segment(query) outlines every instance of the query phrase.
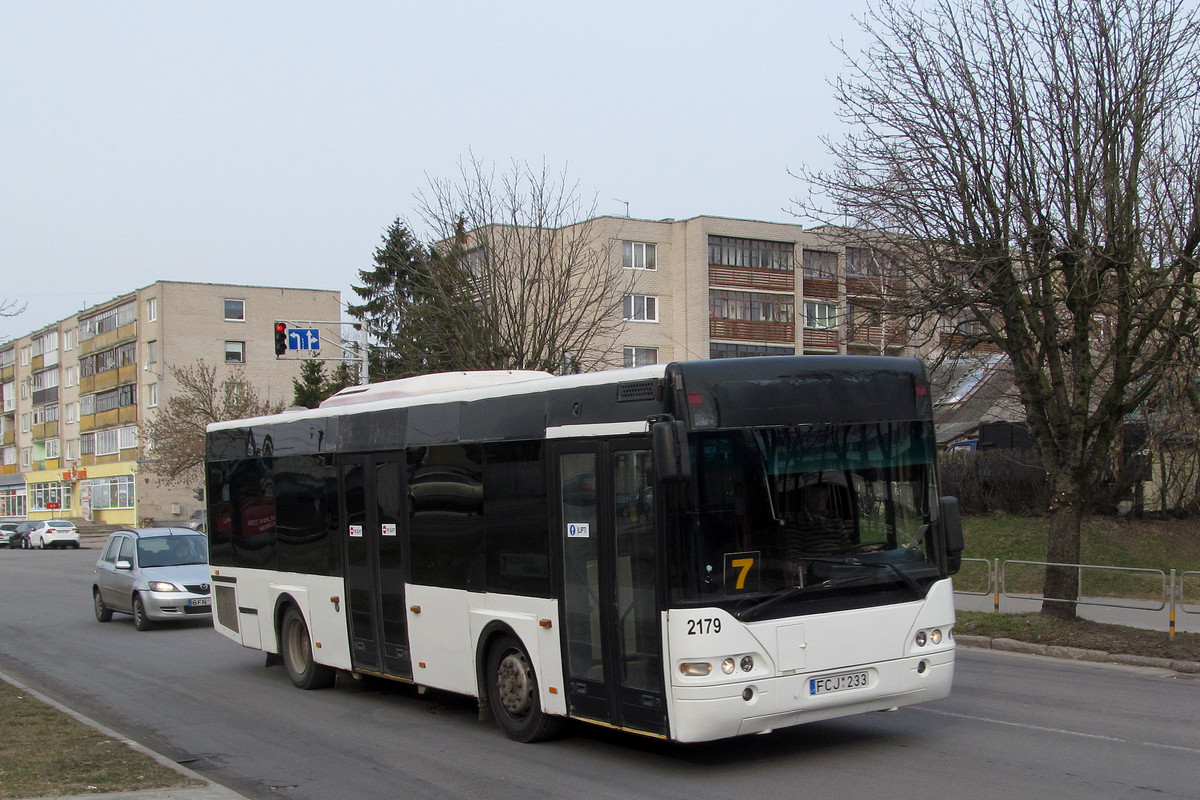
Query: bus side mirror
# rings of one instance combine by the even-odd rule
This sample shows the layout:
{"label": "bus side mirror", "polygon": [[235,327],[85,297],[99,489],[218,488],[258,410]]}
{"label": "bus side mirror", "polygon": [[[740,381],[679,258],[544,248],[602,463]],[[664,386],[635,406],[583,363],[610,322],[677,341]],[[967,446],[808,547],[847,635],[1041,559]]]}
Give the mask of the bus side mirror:
{"label": "bus side mirror", "polygon": [[965,546],[959,505],[956,497],[944,496],[939,501],[941,522],[943,530],[946,549],[948,569],[950,574],[956,574],[961,565],[962,552]]}
{"label": "bus side mirror", "polygon": [[659,479],[665,482],[687,480],[690,476],[690,455],[684,422],[671,420],[656,422],[651,425],[653,456]]}

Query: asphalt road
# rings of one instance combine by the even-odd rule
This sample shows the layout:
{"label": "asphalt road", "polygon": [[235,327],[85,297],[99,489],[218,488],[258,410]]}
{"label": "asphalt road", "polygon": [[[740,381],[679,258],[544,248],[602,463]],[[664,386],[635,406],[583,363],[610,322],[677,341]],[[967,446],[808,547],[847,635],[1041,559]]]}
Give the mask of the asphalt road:
{"label": "asphalt road", "polygon": [[92,615],[88,586],[97,551],[0,551],[0,670],[250,798],[390,800],[518,798],[755,798],[960,798],[1200,798],[1200,680],[1162,670],[1060,661],[1000,652],[961,650],[954,694],[948,699],[920,707],[814,724],[763,736],[685,747],[579,726],[562,740],[536,745],[512,744],[490,723],[478,721],[473,702],[458,697],[340,679],[335,689],[307,693],[292,688],[281,668],[263,668],[263,654],[239,648],[204,625],[189,624],[138,633],[127,616],[100,625]]}

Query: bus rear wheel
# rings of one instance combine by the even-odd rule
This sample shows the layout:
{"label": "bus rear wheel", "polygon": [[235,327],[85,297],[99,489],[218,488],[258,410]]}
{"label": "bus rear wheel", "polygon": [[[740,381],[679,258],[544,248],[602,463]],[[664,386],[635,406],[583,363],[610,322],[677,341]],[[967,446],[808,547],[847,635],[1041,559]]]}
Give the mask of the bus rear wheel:
{"label": "bus rear wheel", "polygon": [[294,606],[290,606],[284,614],[280,631],[280,644],[282,659],[290,680],[296,687],[307,690],[326,688],[333,685],[336,679],[336,670],[329,666],[316,663],[313,656],[311,640],[307,626],[302,615]]}
{"label": "bus rear wheel", "polygon": [[489,651],[487,663],[487,680],[488,700],[498,725],[509,738],[521,742],[534,742],[552,738],[561,731],[564,719],[542,712],[536,674],[526,651],[516,637],[505,635],[494,642]]}

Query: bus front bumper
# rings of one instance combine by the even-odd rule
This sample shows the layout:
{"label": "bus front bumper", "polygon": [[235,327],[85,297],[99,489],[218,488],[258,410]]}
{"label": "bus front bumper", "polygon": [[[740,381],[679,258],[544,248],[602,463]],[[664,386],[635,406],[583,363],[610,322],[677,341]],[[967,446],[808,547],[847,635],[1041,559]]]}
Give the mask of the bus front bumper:
{"label": "bus front bumper", "polygon": [[[683,742],[700,742],[747,734],[766,733],[779,728],[872,711],[886,710],[944,698],[949,695],[953,678],[955,653],[951,650],[817,673],[799,673],[710,686],[674,686],[670,716],[673,739]],[[863,672],[868,676],[866,686],[855,685]]]}

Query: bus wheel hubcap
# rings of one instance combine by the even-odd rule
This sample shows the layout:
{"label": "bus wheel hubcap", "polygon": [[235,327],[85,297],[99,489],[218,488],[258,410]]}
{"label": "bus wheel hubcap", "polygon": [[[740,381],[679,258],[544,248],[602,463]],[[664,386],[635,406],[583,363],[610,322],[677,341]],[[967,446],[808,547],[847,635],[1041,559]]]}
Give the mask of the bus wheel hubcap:
{"label": "bus wheel hubcap", "polygon": [[523,716],[529,710],[532,692],[532,680],[528,670],[528,665],[522,653],[510,652],[500,662],[497,672],[497,686],[501,703],[507,713],[515,717]]}

